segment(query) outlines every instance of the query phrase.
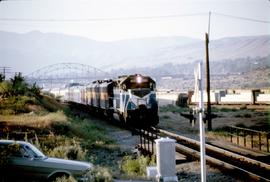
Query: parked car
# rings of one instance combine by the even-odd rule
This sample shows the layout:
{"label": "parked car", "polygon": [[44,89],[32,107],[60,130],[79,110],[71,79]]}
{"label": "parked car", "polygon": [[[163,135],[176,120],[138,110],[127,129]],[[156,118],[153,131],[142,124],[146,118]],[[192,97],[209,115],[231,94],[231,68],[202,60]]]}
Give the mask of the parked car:
{"label": "parked car", "polygon": [[57,177],[61,177],[65,176],[67,177],[72,176],[78,181],[87,181],[88,179],[87,174],[93,166],[93,165],[89,163],[63,159],[47,157],[39,150],[33,145],[27,142],[22,141],[6,140],[0,140],[0,182],[3,181],[54,181]]}

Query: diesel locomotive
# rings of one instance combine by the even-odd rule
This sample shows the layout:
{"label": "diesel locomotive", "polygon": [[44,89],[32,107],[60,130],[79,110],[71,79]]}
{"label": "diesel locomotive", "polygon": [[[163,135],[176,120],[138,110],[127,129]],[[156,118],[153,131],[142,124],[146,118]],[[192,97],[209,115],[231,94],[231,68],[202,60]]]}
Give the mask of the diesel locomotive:
{"label": "diesel locomotive", "polygon": [[158,112],[158,105],[156,97],[156,83],[151,77],[138,74],[133,75],[128,75],[120,76],[116,79],[106,80],[99,80],[95,81],[81,90],[81,103],[89,106],[92,111],[106,115],[109,118],[114,118],[123,122],[129,125],[142,127],[145,126],[153,126],[157,125],[159,121]]}

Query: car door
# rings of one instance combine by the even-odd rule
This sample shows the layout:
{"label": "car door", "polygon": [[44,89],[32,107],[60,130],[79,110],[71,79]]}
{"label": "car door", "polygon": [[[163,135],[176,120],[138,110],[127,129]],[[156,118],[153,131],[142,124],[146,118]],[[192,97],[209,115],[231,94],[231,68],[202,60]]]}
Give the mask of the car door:
{"label": "car door", "polygon": [[33,160],[33,156],[29,155],[25,149],[21,144],[18,149],[19,150],[16,150],[12,151],[9,157],[9,163],[8,167],[9,175],[10,177],[14,177],[17,179],[26,180],[31,179],[35,179],[36,174],[34,173],[35,169],[35,166]]}

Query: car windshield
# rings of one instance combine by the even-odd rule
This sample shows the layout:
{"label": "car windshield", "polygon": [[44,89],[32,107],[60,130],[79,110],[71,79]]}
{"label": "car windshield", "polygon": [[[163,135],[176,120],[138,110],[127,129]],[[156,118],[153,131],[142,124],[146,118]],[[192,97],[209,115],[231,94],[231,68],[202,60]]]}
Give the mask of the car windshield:
{"label": "car windshield", "polygon": [[25,147],[29,153],[31,155],[35,157],[36,158],[42,158],[46,157],[41,151],[34,146],[32,145],[25,145]]}

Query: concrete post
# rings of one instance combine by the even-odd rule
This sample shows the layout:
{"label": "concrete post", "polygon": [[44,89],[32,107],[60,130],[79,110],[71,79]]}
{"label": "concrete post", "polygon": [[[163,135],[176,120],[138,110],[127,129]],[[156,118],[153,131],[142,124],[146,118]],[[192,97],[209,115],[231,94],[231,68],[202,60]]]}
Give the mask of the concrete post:
{"label": "concrete post", "polygon": [[178,180],[176,175],[176,171],[175,166],[176,166],[175,161],[175,140],[167,138],[160,138],[162,139],[157,139],[155,140],[156,144],[156,150],[157,170],[157,177],[158,181],[169,182],[177,182]]}

